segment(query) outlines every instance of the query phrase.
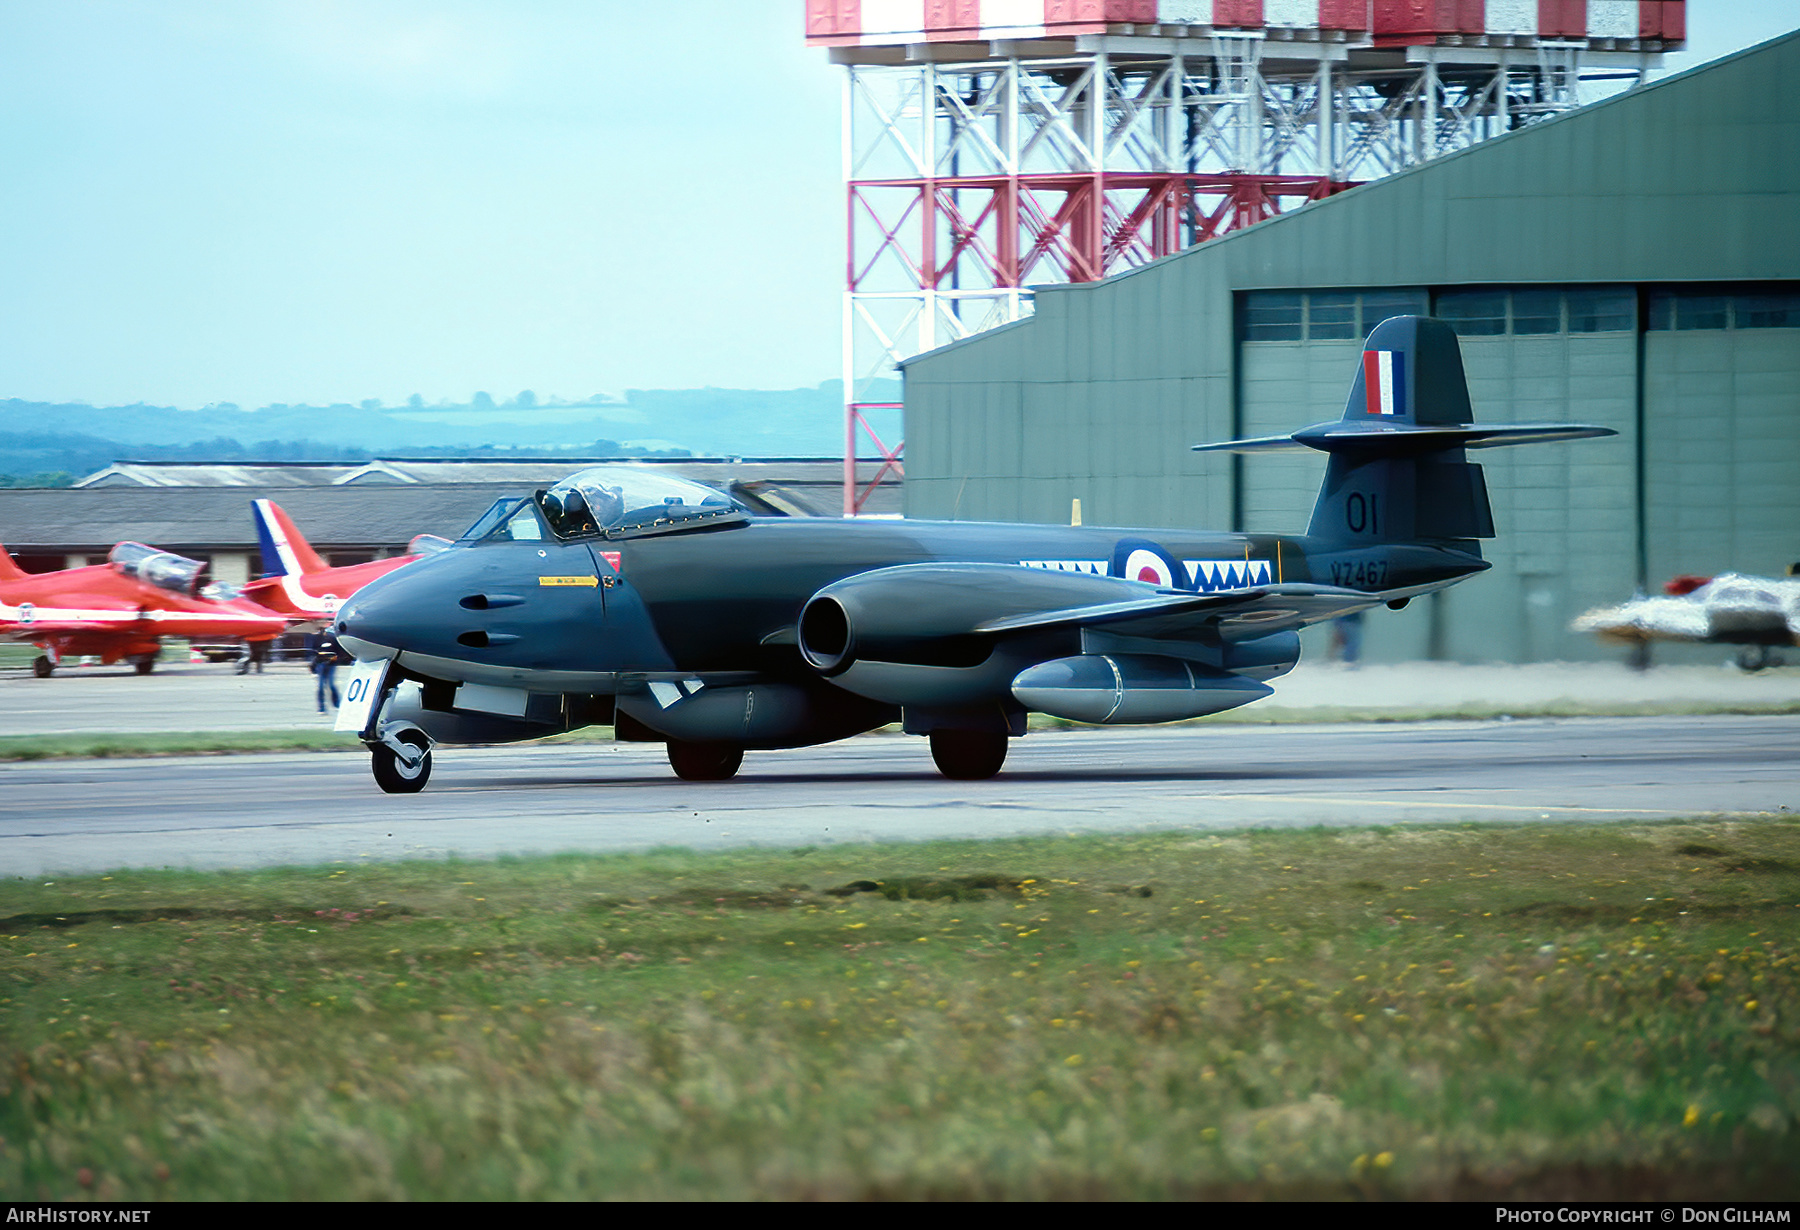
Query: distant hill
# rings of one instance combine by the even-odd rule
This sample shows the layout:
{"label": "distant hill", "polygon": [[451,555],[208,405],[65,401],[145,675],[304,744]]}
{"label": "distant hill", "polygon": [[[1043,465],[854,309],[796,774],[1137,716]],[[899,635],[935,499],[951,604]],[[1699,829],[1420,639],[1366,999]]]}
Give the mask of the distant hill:
{"label": "distant hill", "polygon": [[[273,405],[249,411],[229,404],[189,410],[140,404],[120,407],[0,400],[0,485],[49,484],[60,474],[76,478],[118,460],[358,460],[387,452],[420,455],[565,450],[587,456],[685,452],[713,456],[834,456],[843,451],[841,382],[829,381],[812,388],[788,390],[630,390],[622,397],[539,403],[529,391],[501,404],[482,394],[463,404],[385,406],[375,401],[327,406]],[[897,381],[883,398],[899,400]]]}

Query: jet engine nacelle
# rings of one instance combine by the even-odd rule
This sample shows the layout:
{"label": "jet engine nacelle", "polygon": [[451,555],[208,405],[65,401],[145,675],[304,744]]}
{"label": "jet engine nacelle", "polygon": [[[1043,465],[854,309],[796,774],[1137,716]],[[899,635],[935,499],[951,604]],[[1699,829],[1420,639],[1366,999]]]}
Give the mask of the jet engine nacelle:
{"label": "jet engine nacelle", "polygon": [[1028,709],[1078,721],[1097,724],[1157,723],[1197,717],[1234,708],[1271,694],[1272,689],[1261,682],[1183,659],[1139,654],[1096,654],[1087,653],[1040,663],[1019,673],[1010,686],[1014,697]]}
{"label": "jet engine nacelle", "polygon": [[[983,704],[1005,697],[1012,678],[1022,669],[1046,656],[1044,633],[1002,636],[969,632],[985,623],[1068,603],[1072,585],[1096,581],[1094,601],[1117,600],[1117,580],[1010,567],[1004,585],[994,583],[995,566],[906,565],[856,575],[820,590],[804,605],[798,627],[798,645],[805,660],[839,688],[890,705],[938,709]],[[1049,635],[1062,653],[1077,647],[1072,629]]]}
{"label": "jet engine nacelle", "polygon": [[834,679],[864,661],[966,669],[979,665],[991,652],[995,637],[971,635],[967,630],[989,619],[1012,613],[1021,603],[1007,601],[1012,595],[974,587],[962,589],[934,582],[957,575],[954,567],[904,566],[854,576],[820,590],[803,607],[798,627],[798,644],[804,659],[824,676]]}
{"label": "jet engine nacelle", "polygon": [[108,558],[115,571],[129,577],[133,577],[170,592],[190,596],[196,592],[208,564],[134,542],[120,542],[110,552]]}

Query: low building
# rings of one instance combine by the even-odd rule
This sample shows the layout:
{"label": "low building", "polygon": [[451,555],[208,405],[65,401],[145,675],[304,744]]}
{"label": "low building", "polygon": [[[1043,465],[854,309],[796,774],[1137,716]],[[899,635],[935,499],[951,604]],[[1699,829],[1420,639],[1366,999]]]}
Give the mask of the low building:
{"label": "low building", "polygon": [[[840,460],[695,458],[619,461],[615,459],[457,460],[400,458],[350,465],[339,463],[218,464],[118,462],[66,489],[0,489],[0,540],[27,571],[43,572],[101,562],[117,541],[138,541],[210,563],[213,579],[239,584],[265,572],[249,505],[256,498],[271,498],[283,508],[328,563],[337,566],[400,554],[418,533],[455,539],[496,499],[546,488],[576,469],[596,463],[662,468],[729,493],[758,511],[775,515],[834,515],[841,498],[843,464]],[[878,512],[897,514],[901,493],[895,486]]]}

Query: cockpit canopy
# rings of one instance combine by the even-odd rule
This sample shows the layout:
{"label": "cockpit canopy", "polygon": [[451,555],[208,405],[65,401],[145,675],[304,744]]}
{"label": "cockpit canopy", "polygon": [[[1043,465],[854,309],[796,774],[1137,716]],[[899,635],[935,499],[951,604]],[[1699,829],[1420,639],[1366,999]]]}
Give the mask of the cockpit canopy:
{"label": "cockpit canopy", "polygon": [[559,537],[616,536],[630,532],[668,528],[700,521],[722,519],[743,512],[729,497],[713,489],[671,475],[628,466],[596,466],[571,475],[544,493],[539,504],[553,532]]}
{"label": "cockpit canopy", "polygon": [[691,481],[637,466],[593,466],[561,481],[533,501],[518,499],[499,499],[459,540],[465,542],[487,539],[538,540],[543,536],[538,514],[559,539],[591,537],[619,538],[669,532],[709,523],[727,523],[744,518],[745,510],[724,493]]}
{"label": "cockpit canopy", "polygon": [[127,577],[133,577],[175,594],[192,595],[200,588],[207,564],[135,542],[120,542],[110,552],[108,558],[115,571]]}

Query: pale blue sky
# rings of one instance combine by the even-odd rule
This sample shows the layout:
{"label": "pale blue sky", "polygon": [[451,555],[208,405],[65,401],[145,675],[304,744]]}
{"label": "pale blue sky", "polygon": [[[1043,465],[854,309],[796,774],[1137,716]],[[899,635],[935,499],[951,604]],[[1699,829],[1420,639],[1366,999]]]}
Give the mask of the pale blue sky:
{"label": "pale blue sky", "polygon": [[[0,398],[184,405],[466,398],[474,391],[576,395],[638,387],[799,387],[838,375],[843,209],[838,157],[839,72],[803,43],[801,0],[687,0],[679,6],[606,0],[231,0],[0,0]],[[1800,26],[1800,0],[1689,0],[1690,51],[1674,61],[1681,68]]]}

